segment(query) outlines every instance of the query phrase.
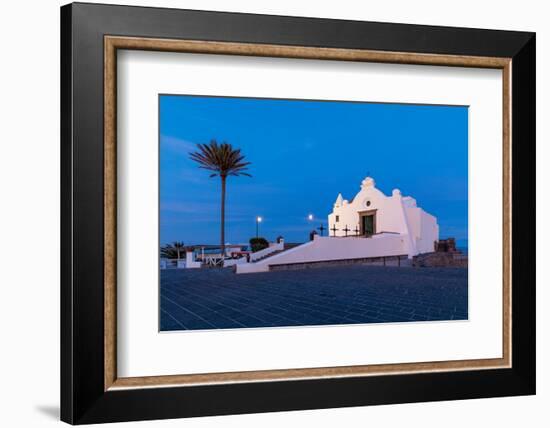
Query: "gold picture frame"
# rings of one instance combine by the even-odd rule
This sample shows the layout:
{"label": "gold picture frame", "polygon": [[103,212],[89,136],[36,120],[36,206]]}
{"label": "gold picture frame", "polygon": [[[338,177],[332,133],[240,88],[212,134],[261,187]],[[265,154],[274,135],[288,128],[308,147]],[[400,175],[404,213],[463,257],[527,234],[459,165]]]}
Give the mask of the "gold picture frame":
{"label": "gold picture frame", "polygon": [[[115,36],[105,35],[104,40],[104,333],[104,391],[122,389],[179,386],[208,385],[230,383],[369,376],[451,371],[510,368],[512,361],[511,278],[512,274],[511,191],[512,180],[511,149],[511,101],[512,58],[379,51],[242,43]],[[117,51],[122,49],[222,55],[236,55],[325,60],[485,68],[502,69],[503,95],[502,124],[503,166],[503,287],[502,358],[351,366],[216,373],[138,377],[118,377],[116,363],[117,359],[116,282],[116,188],[116,155],[116,121]]]}

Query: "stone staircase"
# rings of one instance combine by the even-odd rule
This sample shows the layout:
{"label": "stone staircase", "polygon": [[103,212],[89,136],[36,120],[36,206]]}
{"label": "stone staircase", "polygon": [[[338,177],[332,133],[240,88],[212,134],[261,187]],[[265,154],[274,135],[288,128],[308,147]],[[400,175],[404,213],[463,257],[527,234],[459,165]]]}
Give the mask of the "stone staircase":
{"label": "stone staircase", "polygon": [[256,263],[283,252],[296,247],[302,245],[302,243],[284,243],[283,245],[283,249],[277,250],[274,251],[270,253],[260,257],[252,261],[252,263]]}
{"label": "stone staircase", "polygon": [[254,260],[252,263],[256,263],[260,261],[264,260],[277,254],[281,253],[286,250],[277,250],[275,251],[270,253]]}

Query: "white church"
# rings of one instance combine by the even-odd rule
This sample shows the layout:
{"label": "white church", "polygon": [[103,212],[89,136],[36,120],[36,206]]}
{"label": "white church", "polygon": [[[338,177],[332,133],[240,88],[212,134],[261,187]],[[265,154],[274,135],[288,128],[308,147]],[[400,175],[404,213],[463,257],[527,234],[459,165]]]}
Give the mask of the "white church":
{"label": "white church", "polygon": [[247,262],[242,260],[235,262],[236,273],[264,272],[291,266],[305,266],[318,263],[339,263],[347,261],[358,261],[389,257],[405,257],[409,259],[419,254],[434,252],[435,243],[439,240],[439,227],[435,217],[417,206],[415,199],[409,196],[402,196],[398,189],[394,189],[390,197],[376,188],[374,178],[366,177],[361,183],[359,191],[352,200],[345,199],[339,194],[328,217],[328,236],[315,235],[312,240],[298,246],[285,250],[283,242],[274,243],[260,252],[252,254],[256,257]]}
{"label": "white church", "polygon": [[331,236],[340,237],[355,235],[367,237],[379,234],[390,233],[399,234],[407,237],[409,247],[407,252],[410,256],[434,251],[435,242],[439,239],[439,229],[436,218],[417,206],[415,199],[409,196],[402,196],[400,190],[394,189],[391,196],[387,196],[375,187],[374,178],[368,177],[362,181],[360,190],[351,201],[343,198],[341,193],[337,196],[332,213],[328,216],[329,232]]}

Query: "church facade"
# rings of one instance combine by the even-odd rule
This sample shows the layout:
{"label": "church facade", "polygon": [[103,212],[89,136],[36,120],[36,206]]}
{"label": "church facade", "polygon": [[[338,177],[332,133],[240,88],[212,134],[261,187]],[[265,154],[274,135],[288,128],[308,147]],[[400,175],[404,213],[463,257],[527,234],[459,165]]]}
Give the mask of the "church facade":
{"label": "church facade", "polygon": [[433,252],[435,244],[439,239],[439,229],[436,217],[428,213],[418,206],[415,199],[409,196],[402,196],[398,189],[394,189],[391,196],[386,195],[376,188],[374,178],[367,177],[362,181],[360,190],[351,201],[345,199],[339,194],[328,217],[329,232],[330,236],[337,237],[355,236],[368,238],[381,234],[398,234],[406,239],[409,255]]}

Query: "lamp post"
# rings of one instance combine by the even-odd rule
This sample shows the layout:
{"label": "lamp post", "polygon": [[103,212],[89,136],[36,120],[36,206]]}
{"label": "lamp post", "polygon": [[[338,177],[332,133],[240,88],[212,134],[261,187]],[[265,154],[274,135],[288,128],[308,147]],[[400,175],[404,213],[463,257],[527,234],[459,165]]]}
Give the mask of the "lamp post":
{"label": "lamp post", "polygon": [[256,219],[256,238],[260,237],[259,236],[259,223],[263,222],[262,221],[262,217],[261,216],[257,216]]}
{"label": "lamp post", "polygon": [[[310,231],[309,236],[310,241],[314,240],[314,235],[318,234],[317,233],[314,227],[314,230]],[[309,213],[307,217],[308,224],[310,224],[311,225],[314,219],[314,218],[313,214]]]}

